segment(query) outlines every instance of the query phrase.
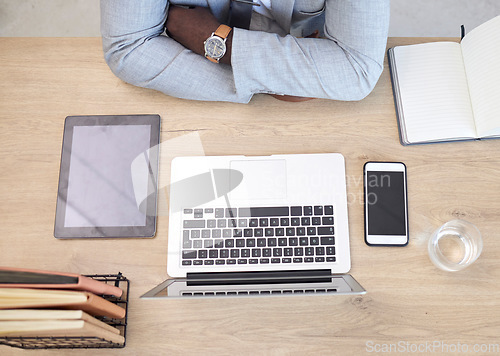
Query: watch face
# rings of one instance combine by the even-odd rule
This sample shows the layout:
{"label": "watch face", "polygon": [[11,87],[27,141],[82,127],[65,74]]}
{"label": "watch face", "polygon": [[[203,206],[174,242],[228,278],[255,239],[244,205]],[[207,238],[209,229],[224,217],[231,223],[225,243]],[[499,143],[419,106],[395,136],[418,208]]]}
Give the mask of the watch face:
{"label": "watch face", "polygon": [[215,36],[211,36],[205,43],[205,49],[206,55],[210,56],[210,57],[215,59],[219,59],[225,54],[226,48],[225,42],[219,37]]}

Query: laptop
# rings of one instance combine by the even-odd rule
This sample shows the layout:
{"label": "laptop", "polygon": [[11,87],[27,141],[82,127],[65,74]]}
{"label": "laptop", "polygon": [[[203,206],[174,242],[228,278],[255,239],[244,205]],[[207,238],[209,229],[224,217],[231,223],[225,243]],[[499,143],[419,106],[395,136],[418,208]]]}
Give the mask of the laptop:
{"label": "laptop", "polygon": [[306,293],[313,294],[361,294],[366,292],[348,272],[351,266],[350,257],[345,167],[344,157],[339,153],[258,156],[219,156],[177,157],[172,160],[171,171],[167,273],[172,277],[145,294],[144,298],[183,297],[291,295]]}

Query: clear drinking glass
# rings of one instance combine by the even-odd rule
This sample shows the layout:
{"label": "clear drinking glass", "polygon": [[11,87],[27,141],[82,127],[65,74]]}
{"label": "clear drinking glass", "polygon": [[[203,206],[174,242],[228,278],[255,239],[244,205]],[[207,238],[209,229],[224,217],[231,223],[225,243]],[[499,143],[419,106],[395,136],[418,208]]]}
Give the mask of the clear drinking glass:
{"label": "clear drinking glass", "polygon": [[439,268],[446,271],[458,271],[463,269],[470,265],[480,256],[483,245],[480,230],[473,224],[464,220],[457,219],[446,223],[436,230],[430,238],[428,244],[428,250],[431,261]]}

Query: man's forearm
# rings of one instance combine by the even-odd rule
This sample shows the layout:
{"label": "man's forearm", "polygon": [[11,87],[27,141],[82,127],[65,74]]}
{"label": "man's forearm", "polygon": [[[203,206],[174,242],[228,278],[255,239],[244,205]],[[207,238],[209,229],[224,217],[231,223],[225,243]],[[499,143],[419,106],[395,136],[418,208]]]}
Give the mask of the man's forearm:
{"label": "man's forearm", "polygon": [[[167,18],[166,26],[169,36],[182,45],[193,52],[203,56],[205,55],[204,45],[204,41],[217,29],[220,24],[210,11],[206,8],[200,7],[189,8],[177,6],[171,6]],[[220,59],[220,63],[231,64],[232,30],[228,36],[226,42],[226,54]]]}

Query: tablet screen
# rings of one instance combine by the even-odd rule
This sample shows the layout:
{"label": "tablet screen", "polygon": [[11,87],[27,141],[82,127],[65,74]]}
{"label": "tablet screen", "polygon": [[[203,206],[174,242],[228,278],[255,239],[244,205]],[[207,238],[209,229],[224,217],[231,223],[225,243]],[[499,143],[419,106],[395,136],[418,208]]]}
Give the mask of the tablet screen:
{"label": "tablet screen", "polygon": [[100,237],[154,237],[156,218],[156,182],[158,163],[157,146],[159,142],[159,115],[139,115],[137,116],[93,116],[67,117],[65,125],[57,208],[56,213],[55,236],[59,238]]}

